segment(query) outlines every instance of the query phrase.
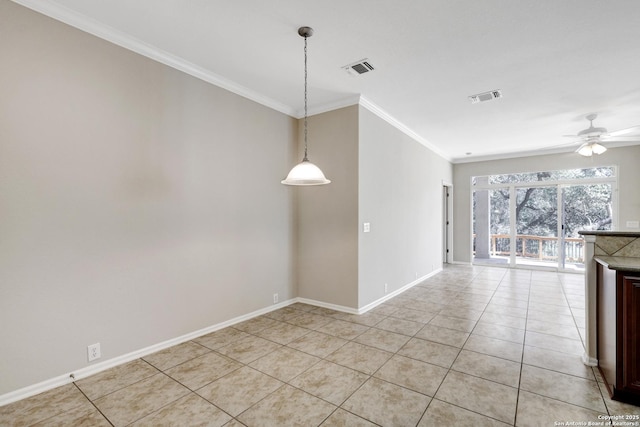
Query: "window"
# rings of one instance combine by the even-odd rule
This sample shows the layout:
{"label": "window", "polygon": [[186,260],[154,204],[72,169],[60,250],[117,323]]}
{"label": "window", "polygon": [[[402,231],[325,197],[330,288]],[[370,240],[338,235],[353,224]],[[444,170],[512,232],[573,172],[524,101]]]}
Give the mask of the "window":
{"label": "window", "polygon": [[473,177],[473,239],[474,263],[482,263],[552,267],[564,270],[579,270],[584,268],[584,241],[577,231],[586,230],[611,230],[614,225],[616,177],[616,167],[609,166],[592,168],[483,176]]}

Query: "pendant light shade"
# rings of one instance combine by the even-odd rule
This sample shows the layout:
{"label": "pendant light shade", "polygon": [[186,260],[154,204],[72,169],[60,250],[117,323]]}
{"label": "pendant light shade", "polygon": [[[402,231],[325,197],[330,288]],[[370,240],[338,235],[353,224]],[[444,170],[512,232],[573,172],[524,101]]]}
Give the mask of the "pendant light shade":
{"label": "pendant light shade", "polygon": [[581,155],[589,157],[595,154],[599,155],[605,152],[607,148],[600,144],[596,142],[586,142],[580,146],[576,152]]}
{"label": "pendant light shade", "polygon": [[331,181],[326,178],[321,170],[314,164],[306,160],[304,160],[292,168],[285,180],[281,181],[283,184],[290,185],[298,185],[302,186],[309,185],[321,185],[330,183]]}
{"label": "pendant light shade", "polygon": [[319,167],[309,161],[307,155],[307,127],[307,62],[307,38],[313,34],[313,29],[309,27],[302,27],[298,29],[298,34],[304,38],[304,71],[305,69],[304,79],[304,157],[301,163],[297,164],[289,173],[285,180],[280,182],[285,185],[306,186],[329,184],[331,181],[327,179]]}

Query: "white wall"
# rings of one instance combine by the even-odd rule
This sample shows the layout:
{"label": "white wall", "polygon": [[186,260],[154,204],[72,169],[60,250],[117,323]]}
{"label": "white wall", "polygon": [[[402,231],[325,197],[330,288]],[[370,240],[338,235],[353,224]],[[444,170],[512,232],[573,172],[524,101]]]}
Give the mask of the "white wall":
{"label": "white wall", "polygon": [[294,202],[291,191],[279,183],[296,161],[297,121],[291,118],[67,26],[8,1],[0,1],[0,245],[0,395],[87,366],[86,345],[101,342],[104,361],[272,305],[272,294],[278,291],[281,301],[296,297],[294,254]]}
{"label": "white wall", "polygon": [[[359,264],[358,306],[363,307],[385,296],[383,284],[388,283],[388,294],[442,267],[443,193],[442,182],[452,182],[452,165],[448,162],[365,108],[360,107],[359,124],[359,236]],[[370,222],[371,231],[365,234],[361,227],[364,222]]]}
{"label": "white wall", "polygon": [[618,166],[618,230],[625,230],[626,221],[640,220],[640,192],[638,188],[640,181],[640,146],[627,147],[610,149],[602,155],[587,158],[572,152],[559,154],[459,164],[454,164],[454,261],[465,262],[471,262],[471,177],[494,174],[544,171],[577,168],[587,168],[599,166]]}

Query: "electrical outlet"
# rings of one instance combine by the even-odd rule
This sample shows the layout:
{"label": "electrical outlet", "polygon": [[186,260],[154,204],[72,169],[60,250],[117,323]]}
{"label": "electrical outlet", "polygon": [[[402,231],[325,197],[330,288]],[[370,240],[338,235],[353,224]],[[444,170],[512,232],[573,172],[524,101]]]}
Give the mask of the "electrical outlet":
{"label": "electrical outlet", "polygon": [[100,358],[101,356],[100,343],[96,343],[96,344],[89,345],[87,348],[88,361],[92,361]]}
{"label": "electrical outlet", "polygon": [[278,293],[274,293],[276,294],[273,294],[273,302],[274,304],[278,303],[279,299]]}
{"label": "electrical outlet", "polygon": [[384,293],[386,294],[388,291],[388,285],[386,282],[384,285]]}

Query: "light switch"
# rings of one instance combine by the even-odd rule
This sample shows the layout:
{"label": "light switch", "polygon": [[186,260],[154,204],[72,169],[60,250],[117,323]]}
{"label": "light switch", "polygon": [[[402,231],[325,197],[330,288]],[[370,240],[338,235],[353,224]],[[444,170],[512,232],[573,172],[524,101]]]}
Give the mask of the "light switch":
{"label": "light switch", "polygon": [[370,232],[370,223],[366,222],[367,223],[363,223],[363,232],[367,233]]}
{"label": "light switch", "polygon": [[626,227],[629,228],[635,229],[640,228],[640,222],[638,221],[627,221],[626,223]]}

